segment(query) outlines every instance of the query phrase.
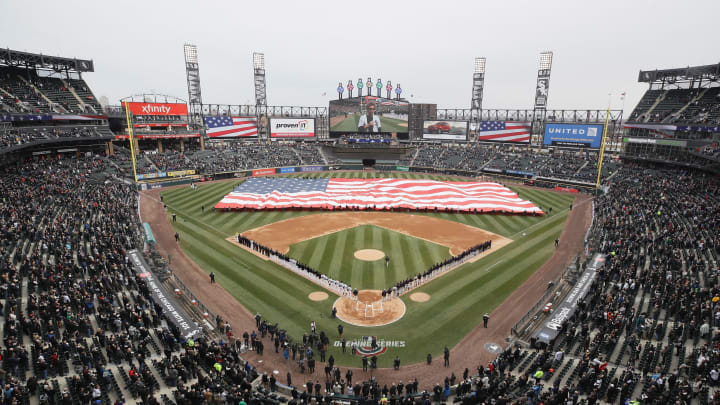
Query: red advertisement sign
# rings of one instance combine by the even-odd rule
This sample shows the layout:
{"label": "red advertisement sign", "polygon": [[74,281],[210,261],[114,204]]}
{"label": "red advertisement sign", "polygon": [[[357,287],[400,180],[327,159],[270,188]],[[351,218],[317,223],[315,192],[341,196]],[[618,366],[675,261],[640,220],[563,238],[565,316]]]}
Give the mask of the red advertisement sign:
{"label": "red advertisement sign", "polygon": [[188,109],[186,104],[176,103],[157,103],[135,102],[124,102],[123,105],[127,106],[133,115],[164,116],[188,116]]}
{"label": "red advertisement sign", "polygon": [[577,189],[571,188],[555,186],[554,190],[559,191],[574,193],[578,193],[579,192]]}
{"label": "red advertisement sign", "polygon": [[[200,137],[200,133],[195,133],[193,134],[137,134],[133,136],[137,139],[172,139],[189,138],[193,138]],[[115,139],[127,139],[130,137],[127,135],[115,135]]]}
{"label": "red advertisement sign", "polygon": [[254,170],[252,171],[252,175],[255,176],[268,175],[275,174],[275,169],[271,169],[260,169]]}
{"label": "red advertisement sign", "polygon": [[134,124],[135,129],[136,128],[141,128],[148,127],[146,128],[161,127],[187,127],[188,125],[189,124],[185,124],[163,123],[146,123],[144,124]]}

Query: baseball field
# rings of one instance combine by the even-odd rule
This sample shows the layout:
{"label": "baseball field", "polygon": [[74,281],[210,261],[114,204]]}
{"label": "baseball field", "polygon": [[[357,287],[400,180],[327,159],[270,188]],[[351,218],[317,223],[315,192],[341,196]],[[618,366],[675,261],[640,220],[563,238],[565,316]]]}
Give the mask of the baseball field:
{"label": "baseball field", "polygon": [[[360,117],[360,113],[355,113],[342,120],[335,118],[331,126],[330,131],[335,132],[357,132],[358,128],[358,122]],[[391,133],[392,132],[408,132],[408,124],[407,120],[402,120],[388,117],[380,116],[381,128],[381,132]]]}
{"label": "baseball field", "polygon": [[[211,208],[241,181],[230,181],[202,185],[195,190],[185,187],[162,192],[168,215],[177,214],[177,221],[171,224],[180,237],[181,248],[206,273],[215,272],[218,283],[252,313],[260,312],[264,318],[277,323],[296,339],[300,339],[312,320],[331,337],[331,353],[339,365],[359,366],[359,360],[335,347],[338,323],[344,325],[344,336],[348,341],[374,335],[390,343],[386,354],[379,356],[379,367],[389,367],[397,354],[405,364],[423,362],[428,353],[440,359],[444,346],[453,347],[482,321],[483,314],[491,312],[554,254],[554,241],[562,232],[574,195],[534,189],[509,187],[544,209],[553,207],[552,213],[543,217],[436,213],[362,213],[366,215],[393,215],[387,222],[362,219],[351,225],[338,228],[327,227],[334,217],[349,214],[305,211],[217,212]],[[267,238],[294,259],[312,266],[323,273],[362,289],[381,289],[421,271],[472,244],[484,242],[488,238],[506,241],[478,260],[463,265],[412,291],[426,294],[424,301],[410,299],[411,293],[401,297],[406,309],[401,318],[387,325],[371,327],[355,326],[330,317],[333,304],[338,297],[312,282],[274,263],[251,253],[227,241],[239,232]],[[324,172],[301,175],[319,177],[391,177],[462,181],[453,177],[408,173]],[[360,259],[354,253],[367,249],[383,252],[391,261]],[[319,301],[310,298],[311,293],[326,291],[329,298]],[[323,232],[313,231],[314,224],[326,227]],[[449,229],[465,238],[452,238]]]}

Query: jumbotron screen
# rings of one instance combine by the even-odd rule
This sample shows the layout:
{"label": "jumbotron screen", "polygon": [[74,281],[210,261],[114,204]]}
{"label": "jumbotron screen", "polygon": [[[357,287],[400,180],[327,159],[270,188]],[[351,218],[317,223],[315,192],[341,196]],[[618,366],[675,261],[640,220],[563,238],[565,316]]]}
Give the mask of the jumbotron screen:
{"label": "jumbotron screen", "polygon": [[331,136],[336,137],[343,135],[366,134],[397,134],[399,138],[407,138],[408,128],[409,102],[370,96],[364,96],[338,100],[331,100],[329,106],[330,132]]}

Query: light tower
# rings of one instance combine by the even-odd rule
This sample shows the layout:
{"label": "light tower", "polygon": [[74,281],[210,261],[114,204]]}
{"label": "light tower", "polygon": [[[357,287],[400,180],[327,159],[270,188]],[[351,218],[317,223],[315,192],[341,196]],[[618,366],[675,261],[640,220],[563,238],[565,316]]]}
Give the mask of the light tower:
{"label": "light tower", "polygon": [[484,84],[486,61],[486,57],[476,57],[474,63],[473,82],[471,102],[471,130],[475,130],[479,135],[481,120],[482,122],[482,104]]}
{"label": "light tower", "polygon": [[537,79],[533,114],[533,133],[534,134],[539,145],[542,142],[538,142],[544,128],[545,123],[549,89],[550,76],[551,72],[553,56],[553,52],[549,51],[541,52]]}
{"label": "light tower", "polygon": [[265,64],[264,53],[253,52],[253,59],[254,81],[255,89],[256,107],[267,106],[266,91]]}
{"label": "light tower", "polygon": [[189,118],[190,124],[196,127],[203,127],[201,89],[199,71],[199,67],[197,47],[191,44],[184,44],[184,51],[188,92]]}

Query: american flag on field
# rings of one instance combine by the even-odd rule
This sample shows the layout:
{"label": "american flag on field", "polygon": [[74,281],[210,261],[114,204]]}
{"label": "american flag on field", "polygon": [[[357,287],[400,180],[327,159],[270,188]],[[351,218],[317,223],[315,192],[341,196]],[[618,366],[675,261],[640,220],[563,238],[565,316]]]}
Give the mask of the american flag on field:
{"label": "american flag on field", "polygon": [[422,209],[457,209],[466,211],[515,213],[520,214],[544,214],[539,208],[529,201],[523,200],[514,192],[499,184],[488,182],[445,182],[430,180],[398,179],[339,179],[251,178],[240,185],[215,205],[216,209],[236,209],[249,208],[262,209],[299,207],[303,208],[342,209],[356,206],[363,210],[395,208]]}
{"label": "american flag on field", "polygon": [[505,142],[513,142],[528,143],[530,140],[531,126],[531,122],[494,121],[482,121],[480,127],[480,131],[478,135],[478,140]]}
{"label": "american flag on field", "polygon": [[207,132],[208,136],[212,138],[227,137],[256,137],[258,134],[257,123],[257,119],[253,117],[240,117],[218,116],[207,116],[203,118],[208,129]]}

